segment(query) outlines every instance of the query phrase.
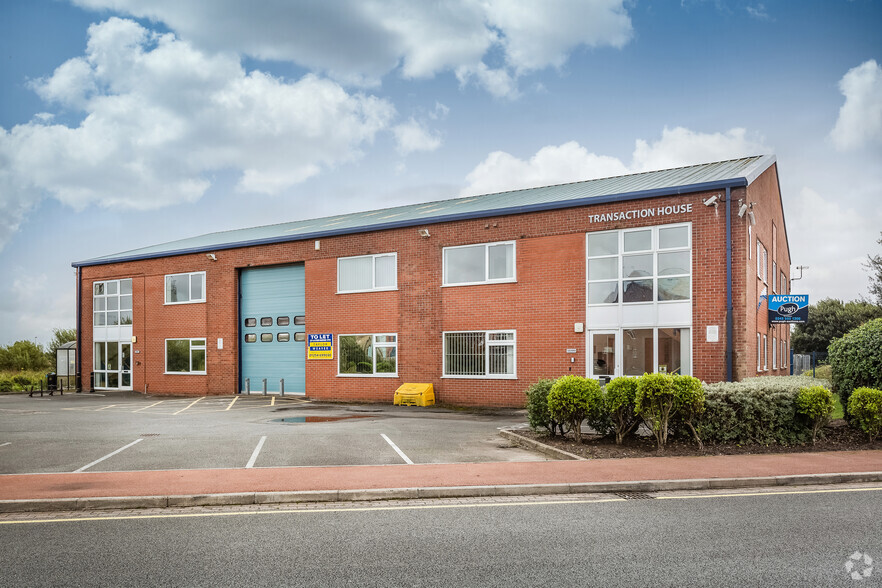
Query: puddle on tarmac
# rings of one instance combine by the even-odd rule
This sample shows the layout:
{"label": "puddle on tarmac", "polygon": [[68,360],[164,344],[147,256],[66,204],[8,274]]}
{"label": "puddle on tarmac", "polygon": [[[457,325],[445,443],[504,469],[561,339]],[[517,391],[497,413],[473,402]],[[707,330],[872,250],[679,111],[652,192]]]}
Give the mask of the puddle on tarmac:
{"label": "puddle on tarmac", "polygon": [[313,416],[289,417],[277,419],[273,419],[272,422],[293,423],[307,423],[330,422],[353,419],[370,418],[377,418],[372,415],[351,415],[349,416]]}

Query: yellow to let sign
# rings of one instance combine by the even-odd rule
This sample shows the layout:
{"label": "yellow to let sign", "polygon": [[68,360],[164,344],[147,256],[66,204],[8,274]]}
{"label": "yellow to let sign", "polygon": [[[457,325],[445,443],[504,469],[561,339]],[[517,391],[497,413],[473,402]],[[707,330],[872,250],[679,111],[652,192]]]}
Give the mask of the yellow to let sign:
{"label": "yellow to let sign", "polygon": [[309,334],[307,342],[307,359],[333,359],[333,334]]}

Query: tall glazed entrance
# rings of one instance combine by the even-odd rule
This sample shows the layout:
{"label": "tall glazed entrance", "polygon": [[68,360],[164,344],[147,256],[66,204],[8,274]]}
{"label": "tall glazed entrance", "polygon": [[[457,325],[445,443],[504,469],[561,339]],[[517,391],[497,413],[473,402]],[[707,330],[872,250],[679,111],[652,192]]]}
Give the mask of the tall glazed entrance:
{"label": "tall glazed entrance", "polygon": [[305,312],[305,273],[303,264],[242,269],[240,277],[239,343],[241,363],[240,380],[240,392],[262,393],[265,385],[267,393],[278,394],[305,394],[305,357],[306,353]]}

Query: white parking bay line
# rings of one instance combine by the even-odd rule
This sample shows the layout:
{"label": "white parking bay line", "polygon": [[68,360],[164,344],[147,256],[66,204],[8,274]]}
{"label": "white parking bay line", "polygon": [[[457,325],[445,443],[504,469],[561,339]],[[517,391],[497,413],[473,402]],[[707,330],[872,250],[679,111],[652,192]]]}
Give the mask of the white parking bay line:
{"label": "white parking bay line", "polygon": [[7,442],[3,443],[0,443],[0,447],[3,447],[11,444],[11,442]]}
{"label": "white parking bay line", "polygon": [[255,462],[258,456],[267,437],[266,436],[262,436],[256,447],[253,452],[250,459],[245,467],[248,468],[253,468]]}
{"label": "white parking bay line", "polygon": [[123,451],[128,448],[133,446],[143,440],[142,438],[139,438],[134,441],[116,450],[111,453],[104,456],[74,471],[73,473],[77,473],[82,472],[103,461]]}
{"label": "white parking bay line", "polygon": [[412,465],[415,463],[407,457],[385,434],[380,434],[385,440],[395,451],[407,464]]}

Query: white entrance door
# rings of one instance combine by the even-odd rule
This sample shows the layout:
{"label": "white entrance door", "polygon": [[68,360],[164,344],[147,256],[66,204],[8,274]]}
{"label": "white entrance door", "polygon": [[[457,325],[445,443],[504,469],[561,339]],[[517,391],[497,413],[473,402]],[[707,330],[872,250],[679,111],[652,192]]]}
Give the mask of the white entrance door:
{"label": "white entrance door", "polygon": [[621,352],[619,331],[614,330],[606,331],[589,331],[589,348],[588,377],[596,379],[610,379],[621,375]]}

